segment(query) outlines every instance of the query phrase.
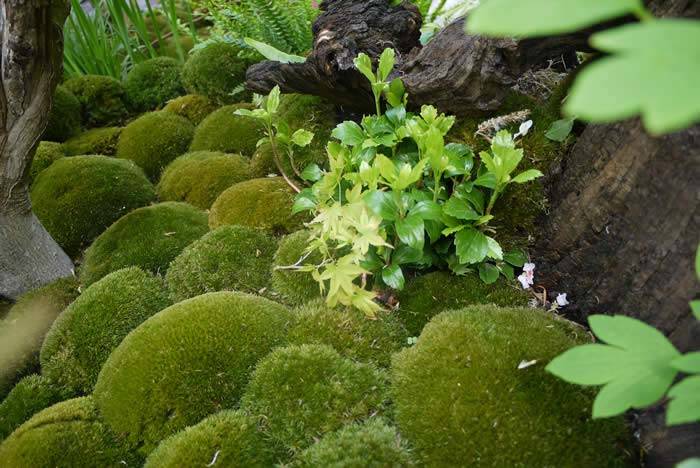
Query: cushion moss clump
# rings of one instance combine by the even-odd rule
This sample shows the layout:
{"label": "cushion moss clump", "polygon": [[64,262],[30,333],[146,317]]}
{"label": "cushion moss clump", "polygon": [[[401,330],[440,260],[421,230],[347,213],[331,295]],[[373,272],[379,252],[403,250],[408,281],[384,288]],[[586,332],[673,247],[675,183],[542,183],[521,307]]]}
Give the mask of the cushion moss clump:
{"label": "cushion moss clump", "polygon": [[47,335],[41,351],[41,365],[43,374],[64,387],[72,389],[77,393],[87,394],[91,392],[102,366],[112,352],[121,342],[125,336],[148,318],[170,305],[166,288],[162,280],[133,267],[109,274],[85,290],[60,316],[54,323]]}
{"label": "cushion moss clump", "polygon": [[255,152],[257,143],[264,135],[264,128],[262,123],[255,118],[235,114],[236,110],[249,106],[237,104],[222,107],[209,115],[197,126],[190,149],[192,151],[217,151],[227,153],[239,153],[246,157],[251,158]]}
{"label": "cushion moss clump", "polygon": [[120,124],[127,118],[129,113],[127,105],[126,93],[121,82],[111,77],[99,75],[85,75],[69,79],[64,83],[64,87],[75,95],[81,105],[82,113],[82,119],[84,126],[89,127],[111,126]]}
{"label": "cushion moss clump", "polygon": [[408,448],[397,433],[396,429],[388,425],[379,418],[375,418],[365,423],[349,425],[335,432],[326,435],[313,445],[301,452],[292,465],[298,468],[330,467],[335,468],[402,468],[414,465]]}
{"label": "cushion moss clump", "polygon": [[59,85],[54,92],[52,106],[49,115],[49,121],[42,139],[55,142],[64,142],[81,131],[81,105],[79,101],[73,93],[69,91],[66,87]]}
{"label": "cushion moss clump", "polygon": [[288,233],[293,232],[301,228],[305,219],[305,214],[292,214],[292,210],[295,194],[282,178],[259,178],[239,183],[234,185],[222,193],[211,206],[209,218],[209,223],[212,229],[225,225],[237,224],[269,230],[275,233]]}
{"label": "cushion moss clump", "polygon": [[221,292],[207,294],[173,305],[152,317],[126,337],[109,358],[100,375],[93,395],[104,418],[117,433],[126,435],[131,445],[144,455],[150,453],[161,440],[210,415],[236,406],[256,362],[277,346],[283,344],[291,314],[283,306],[263,298],[241,293]]}
{"label": "cushion moss clump", "polygon": [[164,201],[183,201],[204,210],[208,209],[222,192],[233,185],[251,178],[249,161],[244,156],[217,152],[200,151],[186,154],[177,158],[165,168],[161,176],[157,189],[160,199]]}
{"label": "cushion moss clump", "polygon": [[161,107],[170,100],[184,94],[184,89],[181,78],[182,66],[177,60],[169,57],[157,57],[138,64],[131,70],[127,76],[124,84],[128,100],[132,108],[139,112],[150,111]]}
{"label": "cushion moss clump", "polygon": [[315,439],[355,421],[363,420],[383,411],[386,398],[386,375],[371,365],[362,364],[340,356],[332,347],[325,345],[302,345],[278,348],[258,363],[240,406],[247,412],[259,418],[269,436],[295,453],[311,445]]}
{"label": "cushion moss clump", "polygon": [[256,420],[239,411],[225,410],[205,419],[201,422],[178,433],[164,440],[147,458],[144,468],[161,468],[204,467],[211,464],[216,453],[216,465],[225,467],[254,468],[267,468],[275,465],[274,451],[269,442],[258,430]]}
{"label": "cushion moss clump", "polygon": [[192,122],[195,126],[200,124],[204,119],[219,107],[208,98],[194,93],[189,95],[181,96],[171,100],[164,107],[162,111],[171,112],[186,118]]}
{"label": "cushion moss clump", "polygon": [[88,155],[92,155],[115,156],[119,139],[123,129],[120,127],[105,127],[88,130],[68,140],[63,146],[63,150],[67,156]]}
{"label": "cushion moss clump", "polygon": [[[320,167],[323,167],[328,159],[325,148],[319,149],[313,146],[309,146],[304,148],[295,147],[293,155],[293,165],[291,160],[284,152],[279,155],[282,168],[287,175],[291,177],[295,177],[296,172],[302,172],[309,164],[316,164]],[[265,177],[272,174],[281,175],[280,171],[275,162],[270,142],[266,142],[257,147],[250,161],[252,173],[257,177]]]}
{"label": "cushion moss clump", "polygon": [[249,64],[246,60],[239,57],[240,47],[222,42],[215,42],[193,53],[185,64],[183,71],[183,81],[188,92],[192,94],[200,94],[221,105],[230,104],[245,97],[245,93],[233,94],[245,81],[246,70]]}
{"label": "cushion moss clump", "polygon": [[320,299],[307,304],[295,310],[295,322],[290,328],[288,338],[289,344],[323,344],[331,346],[342,355],[356,361],[373,363],[379,366],[388,367],[391,361],[391,355],[399,350],[406,344],[408,336],[396,314],[391,312],[380,312],[375,320],[370,320],[362,313],[354,309],[330,308]]}
{"label": "cushion moss clump", "polygon": [[[591,390],[569,384],[545,372],[546,363],[569,348],[585,341],[586,332],[555,316],[536,309],[500,308],[488,305],[441,313],[428,324],[415,345],[394,356],[392,367],[392,393],[396,420],[401,434],[414,446],[416,459],[427,466],[465,466],[475,465],[492,467],[515,466],[626,466],[621,447],[626,439],[624,424],[621,418],[594,421],[589,417],[592,400]],[[537,361],[534,365],[521,369],[517,368],[522,361]]]}
{"label": "cushion moss clump", "polygon": [[438,271],[415,277],[408,281],[404,290],[399,293],[399,316],[411,336],[418,336],[425,325],[432,317],[446,310],[455,309],[477,304],[494,304],[500,306],[526,306],[528,302],[528,295],[514,282],[508,282],[503,277],[493,284],[487,285],[476,275],[456,276],[444,271]]}
{"label": "cushion moss clump", "polygon": [[205,234],[208,230],[206,213],[184,203],[166,202],[135,210],[120,219],[102,234],[95,241],[86,251],[80,275],[83,284],[90,285],[112,272],[131,266],[136,266],[148,271],[159,274],[165,274],[171,261],[180,254],[185,247]]}
{"label": "cushion moss clump", "polygon": [[63,249],[72,257],[77,256],[81,249],[93,240],[115,221],[132,210],[150,203],[155,197],[155,190],[142,171],[131,162],[102,156],[77,156],[58,160],[45,170],[41,172],[32,185],[31,196],[34,212],[47,230]]}
{"label": "cushion moss clump", "polygon": [[307,265],[319,264],[322,260],[317,250],[307,256],[306,251],[310,236],[309,230],[300,230],[285,236],[281,239],[273,260],[272,279],[272,289],[279,294],[284,302],[294,305],[300,305],[323,296],[320,292],[319,283],[315,281],[310,272],[303,272],[287,269],[280,269],[276,267],[285,267],[297,264],[303,258],[302,265]]}
{"label": "cushion moss clump", "polygon": [[225,226],[209,233],[186,248],[172,263],[167,273],[167,282],[174,300],[178,301],[209,292],[229,290],[251,293],[260,293],[269,286],[270,278],[270,270],[272,263],[272,258],[277,246],[276,239],[263,231],[244,226]]}
{"label": "cushion moss clump", "polygon": [[173,113],[160,111],[145,114],[125,127],[119,139],[116,156],[119,158],[131,160],[143,169],[151,180],[157,180],[160,176],[163,169],[172,161],[187,151],[194,133],[194,127],[190,121]]}
{"label": "cushion moss clump", "polygon": [[38,145],[31,163],[30,174],[30,180],[33,181],[38,175],[42,171],[50,166],[53,162],[66,156],[62,144],[48,141],[42,141]]}

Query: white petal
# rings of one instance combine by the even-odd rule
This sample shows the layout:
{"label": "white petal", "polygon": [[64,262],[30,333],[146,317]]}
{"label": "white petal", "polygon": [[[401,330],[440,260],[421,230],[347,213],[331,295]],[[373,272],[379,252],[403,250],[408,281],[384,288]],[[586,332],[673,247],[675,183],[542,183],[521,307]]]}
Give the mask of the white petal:
{"label": "white petal", "polygon": [[560,293],[562,294],[558,294],[556,298],[556,303],[561,307],[565,307],[563,306],[569,305],[569,301],[567,299],[567,293]]}
{"label": "white petal", "polygon": [[526,136],[533,125],[533,121],[531,120],[527,120],[521,124],[519,128],[519,132],[513,137],[516,138],[519,136]]}
{"label": "white petal", "polygon": [[537,363],[537,360],[526,361],[524,360],[519,363],[518,368],[519,370],[527,368]]}
{"label": "white petal", "polygon": [[528,272],[532,272],[534,271],[536,267],[534,263],[525,263],[523,266],[523,271]]}
{"label": "white petal", "polygon": [[525,289],[529,289],[532,282],[531,278],[530,278],[523,273],[524,274],[519,275],[517,278],[520,282],[524,290]]}

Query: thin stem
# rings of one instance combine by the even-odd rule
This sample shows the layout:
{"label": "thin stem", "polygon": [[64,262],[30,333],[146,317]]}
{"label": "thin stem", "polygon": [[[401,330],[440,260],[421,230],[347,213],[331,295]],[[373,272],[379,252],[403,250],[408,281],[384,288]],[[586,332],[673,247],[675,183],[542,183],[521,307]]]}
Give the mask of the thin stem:
{"label": "thin stem", "polygon": [[500,187],[496,187],[491,197],[485,213],[486,216],[490,215],[493,208],[499,196],[502,189]]}
{"label": "thin stem", "polygon": [[271,148],[273,153],[273,159],[277,168],[285,181],[296,193],[300,193],[301,191],[297,186],[287,175],[283,169],[279,157],[273,129],[271,125],[268,122],[267,126],[268,136],[271,144]]}
{"label": "thin stem", "polygon": [[656,20],[653,14],[645,8],[641,6],[635,10],[634,14],[640,21],[645,22]]}

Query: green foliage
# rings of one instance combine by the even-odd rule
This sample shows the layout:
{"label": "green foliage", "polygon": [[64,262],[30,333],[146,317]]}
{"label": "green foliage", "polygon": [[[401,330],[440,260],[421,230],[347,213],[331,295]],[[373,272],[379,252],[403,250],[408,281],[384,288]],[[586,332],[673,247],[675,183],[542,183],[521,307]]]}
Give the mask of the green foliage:
{"label": "green foliage", "polygon": [[208,232],[207,214],[185,203],[166,202],[135,210],[120,219],[107,229],[86,251],[80,274],[81,283],[91,285],[108,274],[126,267],[135,266],[154,273],[165,274],[171,261],[175,259],[185,247]]}
{"label": "green foliage", "polygon": [[266,299],[240,293],[222,292],[207,294],[176,304],[155,315],[127,336],[121,344],[111,355],[100,374],[94,393],[94,397],[102,415],[115,432],[125,435],[131,446],[144,455],[150,453],[160,441],[211,414],[236,406],[256,362],[277,346],[283,343],[290,314],[285,308]]}
{"label": "green foliage", "polygon": [[53,162],[66,156],[64,149],[62,144],[48,141],[42,141],[38,145],[33,158],[30,170],[30,181],[35,180],[39,174],[41,172],[50,166]]}
{"label": "green foliage", "polygon": [[282,63],[305,63],[306,58],[298,55],[290,54],[284,52],[268,44],[246,37],[244,43],[257,51],[257,52],[268,60],[275,61]]}
{"label": "green foliage", "polygon": [[172,262],[166,277],[173,299],[179,301],[209,292],[229,290],[255,294],[260,293],[267,288],[270,282],[270,272],[273,256],[277,246],[277,240],[263,231],[244,226],[224,226],[209,233],[189,246]]}
{"label": "green foliage", "polygon": [[81,105],[75,95],[63,86],[59,85],[55,90],[50,114],[48,124],[43,136],[45,140],[57,142],[64,142],[81,131]]}
{"label": "green foliage", "polygon": [[234,154],[241,154],[249,158],[254,154],[258,140],[263,137],[264,126],[253,118],[234,114],[236,111],[246,106],[244,103],[220,108],[204,119],[197,127],[190,149],[192,151],[217,151]]}
{"label": "green foliage", "polygon": [[184,89],[181,78],[182,66],[177,60],[167,57],[159,57],[142,62],[135,66],[129,73],[125,81],[125,88],[128,100],[132,108],[140,112],[150,111],[163,106],[170,100],[184,94]]}
{"label": "green foliage", "polygon": [[57,160],[47,169],[41,172],[32,186],[31,195],[34,212],[47,230],[63,249],[70,255],[74,257],[78,255],[81,249],[93,240],[115,221],[132,210],[150,203],[155,197],[154,188],[139,169],[132,162],[100,156],[76,156]]}
{"label": "green foliage", "polygon": [[361,364],[340,356],[334,349],[326,345],[302,345],[277,348],[259,362],[252,376],[241,403],[243,410],[259,419],[264,429],[271,438],[295,452],[308,447],[316,438],[350,423],[368,418],[382,412],[386,398],[386,376],[372,366]]}
{"label": "green foliage", "polygon": [[217,106],[207,97],[195,94],[191,94],[179,97],[168,102],[163,109],[163,111],[175,113],[190,120],[196,126],[200,124],[207,116],[217,109]]}
{"label": "green foliage", "polygon": [[307,258],[306,251],[310,236],[309,232],[305,230],[300,230],[281,238],[279,247],[273,258],[272,281],[272,289],[280,295],[284,302],[296,305],[301,305],[307,302],[321,297],[318,284],[310,275],[302,274],[284,267],[306,262],[312,263],[321,262],[321,256],[313,251]]}
{"label": "green foliage", "polygon": [[428,466],[480,465],[485,466],[626,466],[625,455],[616,440],[624,447],[627,443],[624,423],[621,418],[604,421],[594,421],[584,416],[591,399],[590,393],[553,378],[546,373],[542,365],[561,352],[587,339],[585,331],[553,315],[534,309],[503,309],[493,306],[475,306],[438,315],[425,328],[415,346],[395,355],[392,365],[392,391],[396,420],[401,433],[415,449],[416,460]]}
{"label": "green foliage", "polygon": [[126,335],[148,318],[171,304],[165,286],[161,280],[135,267],[114,272],[88,288],[59,316],[46,336],[41,352],[41,365],[43,374],[62,386],[81,394],[91,393],[103,364]]}
{"label": "green foliage", "polygon": [[84,75],[69,79],[64,83],[64,87],[75,95],[81,105],[83,125],[87,127],[95,127],[120,124],[125,120],[128,114],[126,93],[121,83],[115,79],[107,76],[91,75]]}
{"label": "green foliage", "polygon": [[113,156],[116,154],[118,142],[122,131],[122,127],[106,127],[104,128],[97,128],[85,131],[65,142],[63,146],[63,150],[67,156],[92,155]]}
{"label": "green foliage", "polygon": [[203,95],[220,105],[232,104],[241,101],[246,97],[245,93],[237,92],[245,81],[245,75],[249,62],[240,56],[241,49],[235,45],[222,42],[213,42],[194,52],[185,64],[182,75],[185,87],[189,93]]}

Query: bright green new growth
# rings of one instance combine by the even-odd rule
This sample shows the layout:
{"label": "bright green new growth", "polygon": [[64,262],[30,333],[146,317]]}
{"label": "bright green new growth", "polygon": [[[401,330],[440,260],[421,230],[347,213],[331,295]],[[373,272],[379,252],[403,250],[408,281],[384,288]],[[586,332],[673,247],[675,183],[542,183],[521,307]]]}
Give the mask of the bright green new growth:
{"label": "bright green new growth", "polygon": [[53,101],[47,127],[42,138],[47,141],[60,142],[64,142],[81,131],[81,105],[77,98],[66,87],[59,85],[56,89],[53,97]]}
{"label": "bright green new growth", "polygon": [[247,104],[236,104],[223,107],[215,111],[203,120],[196,129],[190,149],[192,151],[217,151],[234,154],[241,154],[249,158],[255,153],[257,143],[263,136],[263,125],[253,118],[234,114],[237,110],[247,107]]}
{"label": "bright green new growth", "polygon": [[194,127],[188,119],[172,113],[160,111],[145,114],[125,127],[119,139],[116,156],[119,158],[132,160],[141,167],[151,180],[157,181],[163,169],[172,161],[187,151],[194,134]]}
{"label": "bright green new growth", "polygon": [[258,363],[241,403],[242,410],[257,417],[270,437],[294,452],[307,448],[317,438],[329,432],[339,429],[346,424],[365,419],[382,412],[386,397],[386,376],[372,366],[361,364],[340,356],[334,349],[326,345],[301,345],[276,349]]}
{"label": "bright green new growth", "polygon": [[203,295],[172,306],[157,314],[127,336],[104,365],[95,388],[94,397],[102,415],[115,432],[125,434],[131,446],[138,449],[139,454],[147,455],[165,438],[223,409],[235,408],[257,361],[266,355],[275,347],[283,344],[290,315],[284,307],[266,299],[240,293],[222,292]]}
{"label": "bright green new growth", "polygon": [[58,160],[45,170],[41,172],[32,185],[31,195],[34,212],[47,230],[63,249],[71,256],[76,257],[82,248],[88,244],[119,218],[134,209],[150,203],[155,197],[154,189],[141,170],[131,162],[102,156],[77,156]]}
{"label": "bright green new growth", "polygon": [[299,272],[284,268],[297,263],[304,259],[302,263],[317,263],[321,261],[319,253],[313,252],[307,257],[306,252],[311,234],[305,230],[299,230],[282,238],[273,260],[272,279],[272,289],[279,294],[284,302],[294,305],[300,305],[312,300],[322,297],[318,285],[309,272]]}
{"label": "bright green new growth", "polygon": [[231,104],[245,99],[245,92],[235,93],[245,81],[246,70],[249,64],[245,59],[239,57],[240,48],[232,44],[220,42],[214,42],[194,52],[185,64],[182,75],[185,87],[190,94],[197,94],[205,96],[220,105]]}
{"label": "bright green new growth", "polygon": [[129,73],[125,81],[125,88],[128,100],[132,108],[140,112],[150,111],[162,107],[170,100],[184,94],[184,90],[181,78],[182,66],[177,60],[167,57],[159,57],[142,62],[135,66]]}
{"label": "bright green new growth", "polygon": [[49,141],[41,141],[39,144],[35,152],[30,170],[30,181],[33,181],[38,176],[40,172],[49,167],[53,162],[66,156],[62,144]]}
{"label": "bright green new growth", "polygon": [[67,156],[92,155],[115,156],[118,142],[122,131],[122,127],[106,127],[104,128],[97,128],[85,131],[65,142],[63,146],[63,150]]}
{"label": "bright green new growth", "polygon": [[545,373],[543,365],[562,351],[587,340],[585,330],[545,312],[533,309],[503,309],[493,306],[475,306],[440,314],[425,327],[416,345],[394,356],[392,367],[392,391],[396,420],[401,433],[415,449],[416,460],[429,466],[473,465],[498,467],[507,466],[626,466],[626,456],[614,441],[618,438],[623,446],[627,443],[622,419],[595,421],[585,417],[591,400],[590,393],[555,379]]}
{"label": "bright green new growth", "polygon": [[93,127],[117,125],[123,122],[129,114],[127,106],[126,93],[121,83],[115,79],[107,76],[95,75],[84,75],[70,79],[64,83],[64,87],[76,96],[82,107],[82,120],[85,127]]}
{"label": "bright green new growth", "polygon": [[216,465],[233,468],[266,468],[274,465],[276,460],[271,445],[258,430],[256,420],[239,411],[226,410],[218,413],[164,440],[149,456],[143,468],[173,468],[205,466],[211,463],[214,456],[217,452]]}
{"label": "bright green new growth", "polygon": [[171,261],[175,259],[185,247],[208,232],[207,214],[185,203],[165,202],[136,210],[121,218],[102,234],[95,241],[86,251],[80,274],[81,282],[86,285],[90,285],[110,273],[132,265],[157,274],[165,274]]}
{"label": "bright green new growth", "polygon": [[41,352],[41,365],[43,374],[55,382],[80,394],[88,394],[92,391],[103,364],[126,335],[151,316],[170,305],[168,295],[163,281],[134,267],[112,273],[88,288],[59,316],[46,336]]}
{"label": "bright green new growth", "polygon": [[204,151],[185,154],[177,158],[165,168],[161,176],[157,189],[159,198],[164,201],[183,201],[204,210],[209,209],[218,196],[228,188],[237,183],[242,182],[251,178],[251,172],[249,160],[241,155]]}
{"label": "bright green new growth", "polygon": [[278,243],[275,239],[263,231],[244,226],[224,226],[209,233],[185,249],[172,263],[168,270],[166,278],[174,301],[179,301],[205,293],[228,290],[255,294],[260,293],[269,286],[272,259]]}
{"label": "bright green new growth", "polygon": [[202,122],[206,117],[218,108],[210,99],[204,96],[193,94],[178,97],[168,102],[162,111],[171,112],[186,118],[192,122],[195,126]]}

